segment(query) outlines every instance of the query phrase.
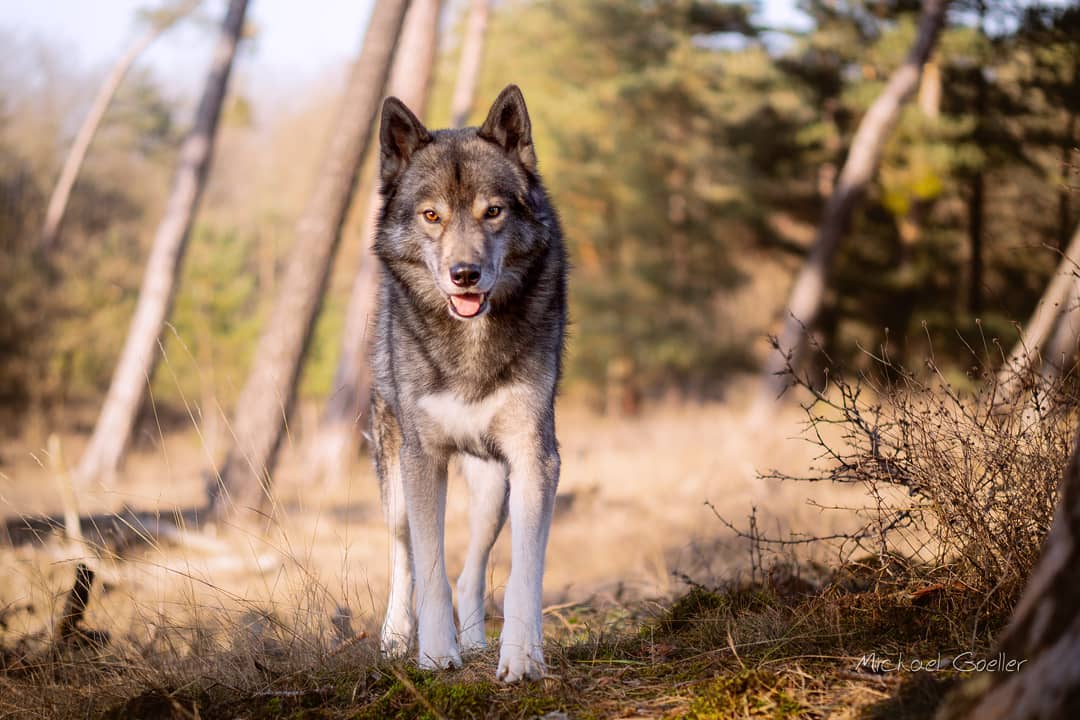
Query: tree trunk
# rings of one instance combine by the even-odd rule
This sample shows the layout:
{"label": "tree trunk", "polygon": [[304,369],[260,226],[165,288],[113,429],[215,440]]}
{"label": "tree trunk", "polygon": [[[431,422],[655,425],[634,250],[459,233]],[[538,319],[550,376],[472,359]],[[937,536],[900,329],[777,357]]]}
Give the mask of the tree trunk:
{"label": "tree trunk", "polygon": [[1073,280],[1066,299],[1059,316],[1056,328],[1042,355],[1040,370],[1041,385],[1045,395],[1053,386],[1058,379],[1067,373],[1076,357],[1080,335],[1080,315],[1076,312],[1080,307],[1080,274],[1074,273]]}
{"label": "tree trunk", "polygon": [[[972,177],[968,209],[969,213],[968,224],[970,255],[968,311],[973,316],[978,316],[982,311],[983,277],[985,173],[980,167]],[[975,75],[974,142],[977,147],[982,147],[984,139],[983,123],[986,112],[987,88],[985,69],[980,65],[974,69]],[[977,4],[978,14],[978,29],[980,40],[986,43],[985,26],[986,3],[980,0]]]}
{"label": "tree trunk", "polygon": [[60,175],[49,199],[43,228],[39,241],[40,250],[50,252],[56,243],[72,190],[79,174],[91,143],[112,99],[134,62],[148,46],[193,8],[196,3],[189,0],[176,9],[152,21],[150,28],[135,41],[108,73],[78,131],[65,159]]}
{"label": "tree trunk", "polygon": [[[901,241],[900,257],[898,267],[903,274],[913,259],[915,251],[922,241],[925,218],[929,210],[930,201],[913,196],[906,214],[896,217],[897,231]],[[924,64],[917,95],[917,105],[921,114],[927,119],[934,120],[939,119],[942,90],[941,72],[936,62],[929,60]]]}
{"label": "tree trunk", "polygon": [[1020,338],[998,373],[996,394],[1001,402],[1010,402],[1022,386],[1035,360],[1041,353],[1060,317],[1080,269],[1080,226],[1078,226],[1054,274],[1029,321],[1021,330]]}
{"label": "tree trunk", "polygon": [[190,230],[205,184],[212,158],[217,126],[247,7],[247,0],[230,0],[193,126],[181,146],[176,173],[163,217],[156,231],[131,325],[92,437],[82,456],[75,476],[83,483],[102,477],[111,478],[119,464],[132,432],[135,418],[157,361],[157,345],[162,326],[171,308],[177,278]]}
{"label": "tree trunk", "polygon": [[978,316],[982,311],[983,259],[983,236],[984,192],[985,186],[984,175],[980,170],[972,177],[968,207],[969,215],[968,221],[970,254],[968,311],[973,316]]}
{"label": "tree trunk", "polygon": [[301,365],[325,291],[327,278],[339,243],[341,228],[353,197],[357,174],[362,164],[408,4],[407,0],[382,0],[375,5],[361,51],[351,71],[344,98],[313,193],[297,225],[295,242],[290,254],[272,313],[260,337],[250,374],[237,402],[233,425],[235,440],[222,466],[219,483],[210,498],[212,516],[221,521],[242,508],[263,509],[268,501],[271,474],[288,414],[293,402]]}
{"label": "tree trunk", "polygon": [[[1061,176],[1066,179],[1058,190],[1058,235],[1059,249],[1064,251],[1072,224],[1071,196],[1074,191],[1068,184],[1067,179],[1070,174],[1070,162],[1075,143],[1076,123],[1077,117],[1076,113],[1070,112],[1061,148]],[[1078,62],[1074,72],[1080,86],[1080,62]]]}
{"label": "tree trunk", "polygon": [[1058,505],[1053,525],[1044,545],[1042,557],[1031,576],[999,645],[1006,661],[1024,661],[1015,672],[985,673],[963,684],[949,696],[937,715],[938,720],[1049,720],[1057,717],[1063,720],[1080,717],[1080,561],[1080,441],[1078,437],[1059,489]]}
{"label": "tree trunk", "polygon": [[66,157],[56,184],[50,196],[46,212],[44,225],[39,240],[39,248],[45,252],[51,251],[56,243],[72,190],[95,134],[113,97],[133,63],[150,44],[165,31],[164,27],[153,27],[136,41],[112,68],[102,83],[94,100],[75,137]]}
{"label": "tree trunk", "polygon": [[939,64],[929,59],[924,65],[918,91],[918,106],[922,114],[927,118],[937,120],[940,116],[940,109],[942,93],[942,85],[941,72]]}
{"label": "tree trunk", "polygon": [[759,415],[771,413],[777,398],[788,385],[784,373],[789,361],[797,363],[804,347],[806,332],[819,318],[831,265],[848,226],[853,211],[860,201],[876,170],[881,151],[904,105],[918,87],[922,68],[930,56],[944,22],[947,0],[925,0],[916,39],[904,62],[891,76],[886,86],[867,111],[858,126],[841,173],[824,209],[819,229],[807,258],[793,285],[783,325],[777,344],[766,361],[760,394],[753,412]]}
{"label": "tree trunk", "polygon": [[[382,203],[378,182],[372,179],[366,214],[361,232],[364,248],[352,286],[345,316],[341,347],[331,391],[312,449],[312,476],[333,483],[340,479],[351,450],[357,445],[359,421],[367,415],[370,390],[370,371],[366,361],[367,333],[374,306],[377,263],[370,249]],[[404,22],[401,41],[394,57],[387,94],[397,96],[421,119],[425,114],[436,51],[439,17],[443,0],[412,0]]]}
{"label": "tree trunk", "polygon": [[482,62],[486,31],[490,10],[491,0],[472,0],[463,38],[461,56],[451,104],[451,121],[453,127],[458,128],[465,126],[474,103]]}

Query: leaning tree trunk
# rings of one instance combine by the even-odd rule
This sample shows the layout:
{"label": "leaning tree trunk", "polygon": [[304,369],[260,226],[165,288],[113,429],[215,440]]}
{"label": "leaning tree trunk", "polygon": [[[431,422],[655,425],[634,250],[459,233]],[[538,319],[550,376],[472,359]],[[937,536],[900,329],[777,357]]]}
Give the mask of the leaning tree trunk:
{"label": "leaning tree trunk", "polygon": [[[331,391],[312,449],[312,479],[322,478],[332,483],[340,479],[350,451],[358,440],[357,426],[367,413],[370,389],[370,372],[366,361],[367,333],[375,299],[376,263],[370,248],[382,203],[378,183],[373,180],[361,234],[364,246],[347,305],[340,352]],[[404,22],[402,37],[394,57],[387,94],[397,96],[421,118],[425,112],[436,51],[438,24],[442,0],[412,0]]]}
{"label": "leaning tree trunk", "polygon": [[465,126],[474,103],[482,62],[486,32],[490,10],[491,0],[473,0],[466,23],[458,72],[451,103],[451,121],[453,127],[458,128]]}
{"label": "leaning tree trunk", "polygon": [[882,149],[905,104],[918,87],[922,69],[933,49],[944,22],[947,0],[925,0],[915,41],[903,63],[891,76],[886,86],[870,107],[860,122],[852,141],[847,159],[824,209],[820,226],[808,256],[793,286],[781,332],[765,364],[761,392],[754,409],[758,415],[772,411],[777,398],[787,386],[785,371],[788,363],[798,363],[804,346],[806,333],[818,320],[833,259],[845,234],[853,211],[860,201],[876,170]]}
{"label": "leaning tree trunk", "polygon": [[1075,361],[1080,340],[1080,315],[1077,311],[1080,307],[1080,274],[1075,275],[1065,302],[1061,310],[1055,330],[1042,355],[1037,379],[1038,392],[1031,395],[1029,405],[1036,405],[1044,410],[1048,409],[1048,402],[1051,407],[1059,397],[1061,379],[1067,376]]}
{"label": "leaning tree trunk", "polygon": [[79,128],[66,157],[56,184],[50,196],[39,244],[41,251],[48,252],[55,246],[72,191],[92,141],[112,99],[132,65],[145,49],[193,7],[194,3],[189,0],[176,10],[152,22],[151,27],[135,41],[109,72],[100,87],[88,112]]}
{"label": "leaning tree trunk", "polygon": [[130,437],[135,418],[157,361],[157,344],[162,327],[171,307],[177,278],[192,222],[202,194],[211,163],[217,127],[230,73],[243,26],[248,0],[230,0],[193,126],[181,145],[176,172],[164,214],[155,234],[131,325],[93,434],[76,471],[78,480],[85,483],[100,477],[111,478],[119,464]]}
{"label": "leaning tree trunk", "polygon": [[222,466],[219,482],[210,498],[212,516],[222,521],[242,508],[262,509],[268,501],[271,474],[289,411],[293,402],[300,368],[325,291],[327,278],[338,246],[342,226],[353,197],[357,174],[370,141],[371,132],[407,8],[408,0],[382,0],[375,5],[360,54],[352,69],[345,95],[313,193],[297,225],[295,242],[290,254],[272,313],[260,337],[249,376],[237,403],[233,425],[235,440]]}
{"label": "leaning tree trunk", "polygon": [[[371,380],[365,352],[368,320],[374,308],[376,266],[369,251],[363,257],[353,285],[346,316],[342,350],[335,374],[334,388],[314,450],[315,476],[333,481],[340,477],[348,450],[355,443],[357,426],[368,410]],[[491,0],[474,0],[471,5],[464,32],[461,57],[451,103],[451,125],[457,128],[464,127],[475,101],[491,4]],[[422,117],[425,107],[436,42],[433,36],[426,46],[419,46],[415,53],[399,53],[400,59],[411,58],[399,77],[397,58],[391,82],[391,94],[397,95]],[[372,240],[381,202],[377,185],[371,192],[363,237]],[[420,66],[425,58],[430,64],[426,71]],[[406,39],[412,34],[406,28]]]}
{"label": "leaning tree trunk", "polygon": [[1006,403],[1014,399],[1026,380],[1035,361],[1041,354],[1052,333],[1065,306],[1080,270],[1080,226],[1078,226],[1034,312],[1028,322],[1021,330],[1020,338],[998,373],[996,392],[998,402]]}
{"label": "leaning tree trunk", "polygon": [[[1080,294],[1080,274],[1074,273],[1066,296],[1059,311],[1056,325],[1037,362],[1033,362],[1030,371],[1023,375],[1030,379],[1025,383],[1019,378],[1010,377],[1012,396],[996,393],[995,399],[1006,412],[1014,412],[1013,400],[1024,398],[1022,421],[1027,427],[1042,422],[1054,422],[1050,418],[1068,398],[1063,392],[1062,378],[1068,375],[1075,361],[1080,340]],[[1026,384],[1030,387],[1030,392],[1015,393]]]}
{"label": "leaning tree trunk", "polygon": [[1007,660],[1024,661],[1017,672],[987,673],[961,685],[946,701],[937,714],[938,720],[1045,720],[1057,718],[1064,720],[1080,717],[1080,441],[1078,437],[1059,489],[1058,507],[1039,562],[1031,576],[998,647]]}

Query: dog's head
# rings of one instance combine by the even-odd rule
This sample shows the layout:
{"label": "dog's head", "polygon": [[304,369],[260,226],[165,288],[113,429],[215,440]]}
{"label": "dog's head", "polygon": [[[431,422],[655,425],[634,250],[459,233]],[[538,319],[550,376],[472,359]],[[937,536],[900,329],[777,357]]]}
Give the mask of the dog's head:
{"label": "dog's head", "polygon": [[443,305],[455,319],[469,320],[483,316],[492,304],[512,294],[524,271],[523,262],[544,238],[536,232],[535,195],[538,183],[529,116],[520,90],[512,84],[500,93],[481,128],[429,131],[398,98],[388,98],[383,105],[380,133],[382,191],[385,203],[377,252],[406,276],[410,290],[430,306]]}

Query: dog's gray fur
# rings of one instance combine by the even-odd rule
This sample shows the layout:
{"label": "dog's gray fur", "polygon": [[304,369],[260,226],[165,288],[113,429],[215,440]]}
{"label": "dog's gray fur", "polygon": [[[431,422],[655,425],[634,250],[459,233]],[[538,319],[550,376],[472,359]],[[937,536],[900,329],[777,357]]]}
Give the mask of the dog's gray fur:
{"label": "dog's gray fur", "polygon": [[[381,269],[373,353],[372,433],[374,456],[393,548],[391,590],[380,642],[387,653],[403,652],[410,645],[415,616],[420,667],[433,668],[461,665],[461,652],[483,647],[485,578],[488,556],[509,511],[512,527],[511,573],[506,588],[497,678],[510,682],[543,676],[541,604],[544,557],[559,472],[553,405],[560,372],[566,322],[566,255],[558,219],[539,177],[524,97],[515,85],[501,92],[482,127],[429,132],[397,98],[384,103],[380,133],[383,206],[375,246]],[[469,488],[471,534],[465,565],[457,584],[460,641],[455,624],[444,555],[444,518],[448,461],[459,455]],[[463,288],[452,282],[450,270],[461,262],[480,268],[480,279]],[[467,319],[455,309],[465,303]]]}

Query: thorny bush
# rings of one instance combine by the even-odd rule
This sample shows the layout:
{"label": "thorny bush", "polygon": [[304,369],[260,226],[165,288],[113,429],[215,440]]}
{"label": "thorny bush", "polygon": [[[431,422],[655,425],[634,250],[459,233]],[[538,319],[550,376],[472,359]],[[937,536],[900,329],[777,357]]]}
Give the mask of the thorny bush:
{"label": "thorny bush", "polygon": [[808,440],[821,448],[820,456],[807,475],[798,477],[772,472],[766,477],[859,485],[866,491],[868,502],[852,509],[863,523],[857,531],[840,537],[845,556],[860,552],[912,558],[933,571],[946,570],[949,579],[987,597],[986,603],[1012,605],[1036,561],[1054,514],[1058,485],[1076,434],[1080,389],[1073,369],[1058,374],[1038,365],[1025,371],[1022,377],[1001,378],[982,362],[973,373],[952,383],[930,358],[920,373],[899,367],[885,354],[873,355],[870,370],[847,376],[827,371],[821,383],[787,365],[792,384],[809,392],[811,399],[805,405]]}

